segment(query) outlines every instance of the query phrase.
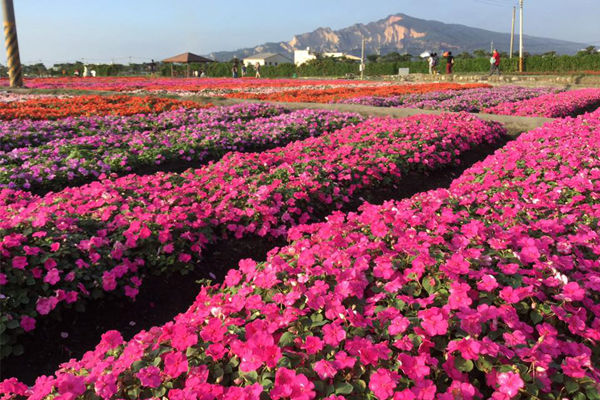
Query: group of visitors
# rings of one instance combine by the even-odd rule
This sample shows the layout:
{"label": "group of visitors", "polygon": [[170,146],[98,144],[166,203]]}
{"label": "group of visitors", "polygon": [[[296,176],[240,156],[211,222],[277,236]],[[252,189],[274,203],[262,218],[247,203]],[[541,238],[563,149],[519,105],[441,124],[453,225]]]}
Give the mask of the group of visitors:
{"label": "group of visitors", "polygon": [[[501,57],[500,53],[496,50],[494,50],[490,59],[490,77],[495,73],[501,76],[500,67],[500,61]],[[431,53],[428,58],[429,72],[430,75],[438,75],[437,67],[439,63],[439,58],[437,53]],[[451,51],[446,51],[448,52],[443,53],[443,57],[446,58],[446,74],[452,74],[452,70],[454,65],[454,58]]]}
{"label": "group of visitors", "polygon": [[[234,61],[232,68],[232,74],[233,78],[238,78],[238,73],[240,70],[237,63],[235,62]],[[254,67],[256,73],[255,77],[260,79],[261,75],[260,74],[261,66],[259,62],[256,62],[255,66]],[[245,77],[247,74],[247,67],[245,63],[241,63],[241,77]]]}

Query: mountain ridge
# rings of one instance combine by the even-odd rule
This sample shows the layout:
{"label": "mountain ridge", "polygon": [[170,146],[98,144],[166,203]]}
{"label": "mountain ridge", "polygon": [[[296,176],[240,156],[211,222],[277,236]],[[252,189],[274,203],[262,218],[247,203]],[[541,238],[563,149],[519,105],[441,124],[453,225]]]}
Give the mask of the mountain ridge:
{"label": "mountain ridge", "polygon": [[[326,27],[320,27],[312,31],[296,35],[289,41],[269,42],[253,47],[244,48],[233,51],[212,52],[207,56],[220,61],[227,61],[234,57],[243,58],[259,53],[278,53],[293,58],[293,51],[309,48],[317,52],[341,52],[360,56],[362,36],[367,37],[366,54],[396,52],[417,55],[424,51],[435,51],[439,53],[448,50],[458,54],[465,51],[472,52],[479,49],[489,49],[492,41],[500,51],[509,51],[510,41],[510,33],[495,32],[459,24],[449,24],[438,21],[418,19],[402,13],[397,13],[377,21],[366,23],[358,23],[336,30]],[[560,54],[573,54],[587,45],[586,44],[554,39],[524,35],[525,51],[534,54],[555,51]]]}

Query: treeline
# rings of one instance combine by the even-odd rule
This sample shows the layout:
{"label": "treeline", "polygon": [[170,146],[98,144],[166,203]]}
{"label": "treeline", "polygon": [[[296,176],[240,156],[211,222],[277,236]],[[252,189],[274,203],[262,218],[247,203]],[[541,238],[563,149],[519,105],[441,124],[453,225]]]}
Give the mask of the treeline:
{"label": "treeline", "polygon": [[[281,64],[277,66],[261,66],[261,76],[269,78],[294,77],[348,77],[360,75],[359,62],[346,59],[318,58],[300,66],[292,64]],[[525,72],[536,73],[600,71],[600,54],[595,47],[591,46],[572,56],[564,55],[560,56],[553,52],[537,55],[525,54]],[[23,65],[24,76],[73,76],[76,70],[82,76],[85,66],[89,71],[96,70],[96,76],[117,76],[150,75],[150,67],[149,63],[135,64],[85,64],[79,62],[73,63],[57,64],[48,69],[43,64]],[[397,75],[400,68],[408,68],[411,73],[428,73],[428,64],[426,60],[407,54],[390,53],[383,56],[373,54],[368,56],[365,69],[365,76]],[[478,50],[472,53],[462,53],[455,56],[454,73],[486,73],[490,67],[490,54],[484,50]],[[189,64],[189,70],[194,77],[194,71],[204,71],[207,77],[232,77],[232,68],[237,59],[229,62],[218,62],[207,64]],[[158,62],[157,67],[157,75],[166,76],[187,76],[188,65],[174,65],[172,72],[171,65]],[[510,59],[508,54],[502,53],[501,70],[505,73],[518,72],[518,55]],[[437,71],[445,71],[447,61],[441,57]],[[247,76],[255,76],[254,68],[250,66],[247,71]],[[0,65],[0,75],[6,76],[6,68]]]}

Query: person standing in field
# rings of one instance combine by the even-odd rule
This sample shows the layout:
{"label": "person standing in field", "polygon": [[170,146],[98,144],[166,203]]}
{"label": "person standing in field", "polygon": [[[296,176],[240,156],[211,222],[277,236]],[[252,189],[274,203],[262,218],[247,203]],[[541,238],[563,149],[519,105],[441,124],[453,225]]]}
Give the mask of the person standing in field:
{"label": "person standing in field", "polygon": [[257,62],[255,66],[256,74],[256,78],[261,78],[260,72],[261,66],[259,62]]}
{"label": "person standing in field", "polygon": [[447,62],[446,67],[446,73],[448,74],[452,74],[452,70],[454,63],[454,58],[451,51],[448,51],[446,57]]}
{"label": "person standing in field", "polygon": [[232,72],[233,78],[237,78],[238,76],[238,68],[237,63],[234,63],[232,67]]}
{"label": "person standing in field", "polygon": [[499,76],[501,75],[501,74],[499,66],[500,66],[500,55],[498,51],[494,50],[493,54],[490,60],[491,67],[490,70],[490,76],[492,76],[496,71]]}
{"label": "person standing in field", "polygon": [[245,63],[242,64],[241,72],[241,76],[244,77],[246,76],[247,72],[247,67]]}
{"label": "person standing in field", "polygon": [[151,78],[155,76],[156,68],[156,64],[154,60],[152,58],[150,65]]}
{"label": "person standing in field", "polygon": [[430,55],[428,59],[429,73],[431,75],[435,74],[434,73],[435,61],[433,53],[431,54]]}

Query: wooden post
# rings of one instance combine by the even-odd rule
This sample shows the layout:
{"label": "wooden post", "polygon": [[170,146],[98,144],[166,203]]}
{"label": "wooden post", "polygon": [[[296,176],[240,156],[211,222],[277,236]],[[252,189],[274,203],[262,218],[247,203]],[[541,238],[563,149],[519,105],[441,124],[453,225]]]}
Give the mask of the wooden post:
{"label": "wooden post", "polygon": [[4,19],[3,24],[4,28],[7,63],[11,87],[22,87],[23,85],[22,71],[21,66],[17,36],[16,23],[14,13],[13,0],[2,0]]}
{"label": "wooden post", "polygon": [[173,64],[175,63],[171,63],[171,76],[173,79],[174,75],[174,69]]}

